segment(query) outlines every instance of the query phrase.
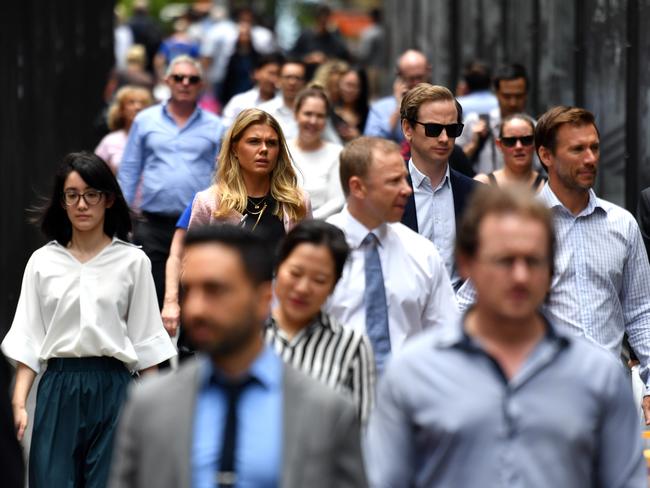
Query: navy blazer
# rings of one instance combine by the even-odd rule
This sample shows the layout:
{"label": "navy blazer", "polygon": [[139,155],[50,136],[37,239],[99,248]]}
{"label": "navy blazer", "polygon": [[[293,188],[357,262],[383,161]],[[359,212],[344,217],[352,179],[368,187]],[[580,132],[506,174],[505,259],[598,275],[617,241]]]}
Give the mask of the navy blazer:
{"label": "navy blazer", "polygon": [[[466,176],[450,167],[450,181],[452,192],[454,205],[456,226],[458,226],[466,205],[468,199],[472,192],[480,183]],[[419,232],[414,192],[412,193],[407,202],[401,222],[416,232]],[[413,188],[410,172],[407,171],[407,177],[410,186]],[[407,169],[408,171],[408,161],[407,163]]]}

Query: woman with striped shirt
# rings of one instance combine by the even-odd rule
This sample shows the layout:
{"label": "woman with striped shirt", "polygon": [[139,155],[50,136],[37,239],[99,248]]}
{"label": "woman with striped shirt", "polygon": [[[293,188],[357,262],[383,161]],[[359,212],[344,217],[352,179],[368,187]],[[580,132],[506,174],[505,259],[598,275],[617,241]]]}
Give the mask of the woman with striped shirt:
{"label": "woman with striped shirt", "polygon": [[374,362],[370,343],[362,332],[341,325],[333,318],[321,311],[322,306],[334,288],[342,273],[349,251],[343,232],[331,224],[318,220],[309,220],[301,223],[288,233],[280,247],[276,272],[275,291],[277,304],[265,326],[265,338],[285,362],[315,378],[334,389],[350,395],[358,407],[361,423],[365,424],[371,409],[374,395]]}

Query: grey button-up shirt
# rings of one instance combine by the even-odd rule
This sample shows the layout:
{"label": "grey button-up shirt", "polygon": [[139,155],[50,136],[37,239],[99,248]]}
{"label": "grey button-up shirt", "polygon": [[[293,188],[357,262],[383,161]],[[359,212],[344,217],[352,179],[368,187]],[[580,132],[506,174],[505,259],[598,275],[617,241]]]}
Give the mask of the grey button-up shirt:
{"label": "grey button-up shirt", "polygon": [[616,360],[607,352],[583,339],[560,335],[549,325],[547,334],[538,344],[515,376],[508,381],[499,366],[460,325],[456,328],[432,329],[410,342],[389,364],[380,385],[375,410],[371,416],[367,442],[367,466],[372,487],[564,487],[646,487],[639,423],[629,384]]}

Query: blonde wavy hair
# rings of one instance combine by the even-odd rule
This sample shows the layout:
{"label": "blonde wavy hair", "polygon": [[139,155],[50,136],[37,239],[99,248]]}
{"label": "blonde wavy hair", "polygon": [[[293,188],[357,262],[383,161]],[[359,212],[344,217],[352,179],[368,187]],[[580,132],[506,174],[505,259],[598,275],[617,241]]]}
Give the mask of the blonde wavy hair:
{"label": "blonde wavy hair", "polygon": [[126,127],[126,121],[124,117],[124,106],[128,98],[135,96],[141,96],[145,101],[145,108],[151,105],[153,101],[150,91],[147,89],[142,87],[127,85],[118,90],[108,110],[107,119],[107,124],[110,130],[115,131]]}
{"label": "blonde wavy hair", "polygon": [[298,187],[296,175],[281,127],[274,117],[261,109],[251,108],[241,112],[225,135],[218,158],[218,170],[216,174],[214,183],[216,187],[217,205],[214,215],[215,219],[225,217],[233,211],[242,213],[246,210],[248,196],[244,182],[240,164],[235,154],[235,146],[241,139],[245,131],[253,125],[263,124],[272,128],[278,136],[279,148],[277,163],[270,175],[271,183],[270,187],[272,196],[278,203],[273,213],[282,220],[284,212],[293,220],[298,221],[305,217],[306,211],[302,192]]}

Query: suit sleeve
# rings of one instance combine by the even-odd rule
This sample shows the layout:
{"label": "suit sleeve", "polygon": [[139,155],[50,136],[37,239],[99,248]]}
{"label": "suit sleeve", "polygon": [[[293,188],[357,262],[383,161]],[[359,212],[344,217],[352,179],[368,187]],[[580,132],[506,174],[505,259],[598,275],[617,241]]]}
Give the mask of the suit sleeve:
{"label": "suit sleeve", "polygon": [[351,402],[343,402],[340,411],[340,415],[336,426],[334,426],[334,431],[339,434],[337,445],[332,452],[335,464],[333,478],[333,486],[340,488],[362,488],[368,486],[365,471],[360,439],[361,435],[357,413]]}
{"label": "suit sleeve", "polygon": [[[139,454],[143,448],[140,442],[138,430],[137,413],[137,405],[131,398],[124,406],[116,433],[115,438],[109,479],[108,488],[134,488],[137,486],[138,470],[140,463]],[[133,393],[133,389],[138,385],[131,386],[131,393]]]}

